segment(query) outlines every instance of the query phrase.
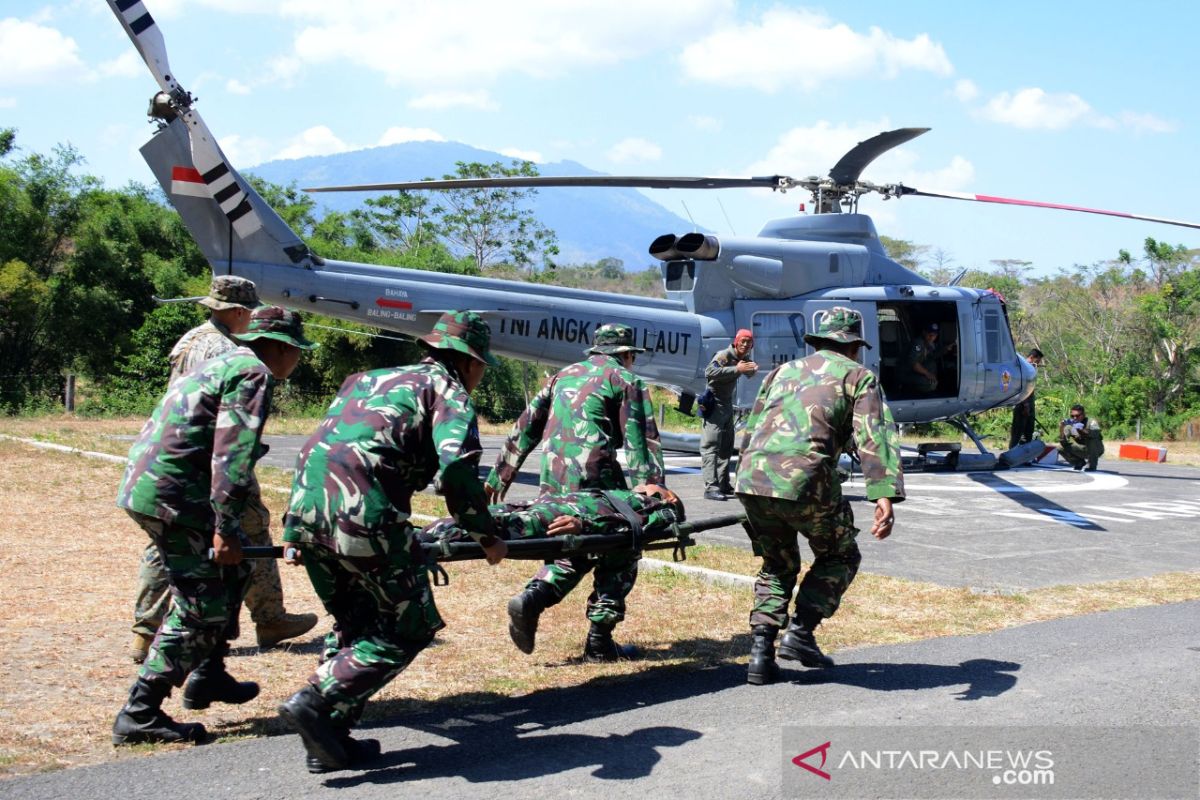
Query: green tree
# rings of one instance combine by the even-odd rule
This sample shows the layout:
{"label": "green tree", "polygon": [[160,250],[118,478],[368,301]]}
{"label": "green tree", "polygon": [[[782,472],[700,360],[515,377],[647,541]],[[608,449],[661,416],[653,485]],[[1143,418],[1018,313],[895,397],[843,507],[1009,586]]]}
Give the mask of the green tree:
{"label": "green tree", "polygon": [[[477,270],[481,272],[489,265],[502,261],[532,271],[537,261],[552,268],[551,256],[559,254],[554,233],[541,224],[525,204],[536,192],[532,189],[485,188],[450,190],[439,194],[431,211],[438,233],[453,249],[466,254],[474,261]],[[513,161],[510,167],[498,162],[487,165],[476,162],[457,162],[457,174],[443,176],[447,179],[537,176],[536,166],[530,161]]]}
{"label": "green tree", "polygon": [[920,245],[904,240],[881,235],[879,238],[888,256],[913,272],[920,272],[922,262],[930,248],[926,245]]}

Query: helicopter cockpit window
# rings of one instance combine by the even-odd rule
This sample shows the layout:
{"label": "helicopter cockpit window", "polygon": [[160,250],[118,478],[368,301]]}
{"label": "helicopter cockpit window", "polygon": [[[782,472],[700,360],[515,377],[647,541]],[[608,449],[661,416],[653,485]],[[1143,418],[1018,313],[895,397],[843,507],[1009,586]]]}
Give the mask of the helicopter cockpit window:
{"label": "helicopter cockpit window", "polygon": [[1002,327],[1000,311],[996,309],[986,309],[984,313],[984,324],[986,360],[991,363],[996,363],[1006,360],[1003,344],[1004,338],[1001,333]]}
{"label": "helicopter cockpit window", "polygon": [[919,399],[957,396],[959,389],[958,326],[954,303],[900,302],[877,306],[880,345],[879,362],[880,381],[886,395],[893,399]]}

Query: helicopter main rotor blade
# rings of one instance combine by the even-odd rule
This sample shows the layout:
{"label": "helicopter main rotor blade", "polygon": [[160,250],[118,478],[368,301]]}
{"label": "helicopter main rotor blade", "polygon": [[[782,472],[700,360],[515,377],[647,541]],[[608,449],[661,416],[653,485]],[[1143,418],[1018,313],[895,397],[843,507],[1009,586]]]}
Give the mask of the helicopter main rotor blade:
{"label": "helicopter main rotor blade", "polygon": [[931,128],[903,128],[881,133],[864,141],[859,143],[842,157],[829,172],[829,176],[837,186],[848,186],[857,182],[860,175],[869,164],[885,152],[928,132]]}
{"label": "helicopter main rotor blade", "polygon": [[141,0],[108,0],[108,3],[144,60],[162,91],[169,96],[176,111],[188,128],[193,165],[203,179],[207,192],[220,207],[239,236],[245,238],[263,226],[261,220],[251,207],[244,191],[233,175],[207,125],[191,105],[192,97],[180,85],[173,75],[168,62],[164,37]]}
{"label": "helicopter main rotor blade", "polygon": [[892,196],[925,196],[978,202],[1063,210],[1139,220],[1196,229],[1200,229],[1200,223],[1191,222],[1133,213],[1098,209],[1062,204],[966,193],[925,191],[897,184],[886,189],[885,194]]}
{"label": "helicopter main rotor blade", "polygon": [[530,176],[433,180],[334,186],[307,188],[305,192],[338,192],[499,188],[576,187],[604,187],[713,189],[730,188],[767,188],[784,191],[804,183],[787,176],[770,176],[743,178],[681,177],[617,176],[596,175],[592,176]]}

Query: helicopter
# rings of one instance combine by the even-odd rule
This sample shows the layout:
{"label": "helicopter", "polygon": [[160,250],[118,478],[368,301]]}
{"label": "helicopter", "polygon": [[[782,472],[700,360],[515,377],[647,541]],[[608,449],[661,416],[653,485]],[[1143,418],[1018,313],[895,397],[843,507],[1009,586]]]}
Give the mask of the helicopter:
{"label": "helicopter", "polygon": [[[234,169],[169,67],[164,37],[141,0],[107,0],[159,85],[148,112],[158,128],[140,152],[214,270],[254,280],[260,296],[269,302],[415,336],[428,332],[442,311],[473,309],[490,321],[494,352],[558,367],[578,360],[597,327],[611,321],[632,325],[641,348],[634,370],[646,380],[678,391],[685,412],[705,386],[704,369],[740,328],[753,332],[755,361],[771,367],[812,353],[804,338],[834,306],[858,310],[870,349],[863,349],[863,364],[877,374],[896,423],[947,421],[967,434],[983,454],[988,449],[968,424],[969,415],[1018,403],[1033,392],[1038,372],[1016,350],[1003,297],[992,290],[937,285],[888,257],[870,217],[857,211],[860,197],[873,192],[887,198],[921,196],[1045,207],[1199,227],[1187,222],[1048,203],[923,190],[898,184],[873,184],[859,178],[876,157],[928,131],[923,127],[887,131],[858,144],[841,158],[826,177],[793,178],[779,175],[747,178],[585,176],[471,179],[322,187],[310,191],[385,191],[509,187],[604,186],[711,189],[753,187],[808,190],[816,213],[768,221],[754,237],[720,237],[704,233],[664,234],[649,244],[649,254],[660,262],[666,298],[660,299],[323,259],[314,253]],[[934,382],[912,383],[908,357],[925,332],[935,329],[941,341]],[[735,405],[748,411],[767,369],[738,384]]]}

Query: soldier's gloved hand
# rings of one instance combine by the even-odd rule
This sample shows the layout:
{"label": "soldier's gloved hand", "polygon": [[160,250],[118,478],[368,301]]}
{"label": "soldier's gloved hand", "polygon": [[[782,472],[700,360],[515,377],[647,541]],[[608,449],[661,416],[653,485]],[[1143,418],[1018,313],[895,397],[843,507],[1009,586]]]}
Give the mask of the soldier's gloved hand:
{"label": "soldier's gloved hand", "polygon": [[235,536],[224,537],[220,532],[214,532],[212,541],[214,554],[213,561],[221,565],[236,565],[242,561],[242,548],[239,538]]}
{"label": "soldier's gloved hand", "polygon": [[579,518],[572,516],[560,515],[551,521],[547,529],[547,536],[557,536],[583,533],[583,523]]}
{"label": "soldier's gloved hand", "polygon": [[491,537],[490,542],[486,538],[479,543],[485,553],[486,562],[490,565],[495,565],[499,563],[506,557],[508,550],[506,541],[497,537]]}

